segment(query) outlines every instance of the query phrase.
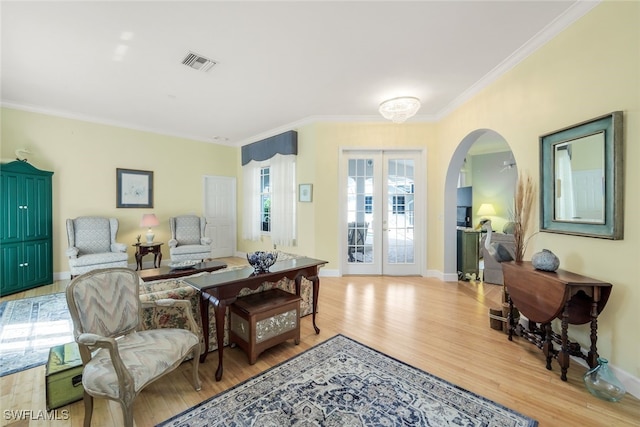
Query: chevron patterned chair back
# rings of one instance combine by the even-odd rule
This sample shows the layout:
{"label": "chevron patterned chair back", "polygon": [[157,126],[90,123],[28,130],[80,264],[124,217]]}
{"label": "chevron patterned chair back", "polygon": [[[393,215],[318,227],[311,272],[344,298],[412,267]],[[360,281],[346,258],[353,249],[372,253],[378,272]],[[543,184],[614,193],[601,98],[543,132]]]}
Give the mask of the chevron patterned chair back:
{"label": "chevron patterned chair back", "polygon": [[[141,330],[141,314],[142,304],[139,298],[139,276],[132,270],[125,268],[96,269],[73,279],[66,288],[67,302],[74,326],[74,337],[79,346],[83,364],[82,384],[84,388],[85,426],[90,426],[93,409],[93,397],[110,399],[120,403],[123,413],[123,426],[133,427],[133,401],[140,391],[151,382],[172,371],[188,356],[193,357],[193,385],[196,390],[200,390],[201,386],[198,372],[200,351],[199,335],[184,329],[163,329]],[[192,331],[199,330],[192,315],[188,301],[162,299],[148,303],[163,306],[172,306],[183,304],[190,318]]]}

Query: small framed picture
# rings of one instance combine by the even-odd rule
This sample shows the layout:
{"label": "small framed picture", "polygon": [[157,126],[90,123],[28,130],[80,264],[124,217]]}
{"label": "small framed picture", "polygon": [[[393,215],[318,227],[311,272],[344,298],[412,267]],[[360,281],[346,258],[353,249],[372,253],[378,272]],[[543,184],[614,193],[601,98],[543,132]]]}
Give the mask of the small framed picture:
{"label": "small framed picture", "polygon": [[117,193],[116,208],[153,208],[153,171],[134,170],[117,168],[116,173],[116,191]]}
{"label": "small framed picture", "polygon": [[313,188],[312,184],[300,184],[299,187],[299,201],[302,202],[311,202],[312,200],[312,194]]}

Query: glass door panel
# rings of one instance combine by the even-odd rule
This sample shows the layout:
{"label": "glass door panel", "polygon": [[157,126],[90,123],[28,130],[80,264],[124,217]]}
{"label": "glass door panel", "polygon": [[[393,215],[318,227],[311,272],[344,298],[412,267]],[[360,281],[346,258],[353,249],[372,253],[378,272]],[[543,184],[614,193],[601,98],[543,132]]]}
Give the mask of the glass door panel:
{"label": "glass door panel", "polygon": [[420,155],[416,152],[348,152],[343,163],[343,182],[346,186],[346,199],[343,205],[346,209],[346,220],[344,224],[345,242],[342,265],[344,274],[374,274],[407,275],[420,274],[419,251],[420,245],[416,245],[415,236],[418,235],[420,211],[416,209],[416,200],[421,200],[422,194],[419,190],[423,185],[416,186],[417,179],[416,168]]}

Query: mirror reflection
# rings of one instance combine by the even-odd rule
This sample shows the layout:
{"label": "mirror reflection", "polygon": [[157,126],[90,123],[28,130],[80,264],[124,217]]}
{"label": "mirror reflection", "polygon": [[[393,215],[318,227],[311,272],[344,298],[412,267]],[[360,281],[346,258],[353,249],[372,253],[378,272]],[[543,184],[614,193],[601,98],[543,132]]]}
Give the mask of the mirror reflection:
{"label": "mirror reflection", "polygon": [[553,149],[554,157],[554,208],[554,220],[582,223],[605,224],[605,137],[604,132],[598,132],[593,134],[555,144]]}

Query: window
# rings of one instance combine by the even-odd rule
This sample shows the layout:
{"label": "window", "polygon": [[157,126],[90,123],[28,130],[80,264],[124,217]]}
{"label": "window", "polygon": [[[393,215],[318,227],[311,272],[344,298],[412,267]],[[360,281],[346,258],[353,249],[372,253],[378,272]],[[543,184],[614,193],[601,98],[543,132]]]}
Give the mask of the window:
{"label": "window", "polygon": [[373,196],[366,196],[364,197],[365,201],[365,205],[364,206],[366,215],[367,214],[372,214],[373,212]]}
{"label": "window", "polygon": [[403,195],[399,196],[393,196],[392,203],[392,210],[393,214],[404,214],[405,212],[405,197],[406,196]]}
{"label": "window", "polygon": [[271,232],[271,195],[270,172],[270,167],[264,167],[260,169],[260,195],[261,217],[261,232]]}

